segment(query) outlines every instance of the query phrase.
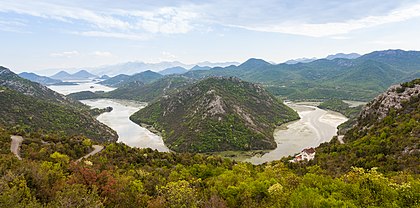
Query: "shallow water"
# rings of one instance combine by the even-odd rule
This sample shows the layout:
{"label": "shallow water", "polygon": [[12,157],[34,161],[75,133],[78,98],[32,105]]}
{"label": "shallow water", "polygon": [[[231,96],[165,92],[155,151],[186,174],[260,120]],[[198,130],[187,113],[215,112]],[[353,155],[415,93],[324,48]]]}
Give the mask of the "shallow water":
{"label": "shallow water", "polygon": [[262,164],[262,163],[280,159],[283,157],[293,155],[298,153],[302,150],[309,147],[318,147],[321,143],[330,141],[337,132],[337,126],[346,121],[346,117],[336,112],[323,110],[316,107],[303,104],[298,104],[288,103],[287,105],[297,111],[301,119],[296,121],[285,124],[275,130],[274,137],[277,143],[277,148],[263,155],[258,155],[245,160],[254,164]]}
{"label": "shallow water", "polygon": [[77,81],[78,85],[54,85],[46,86],[49,88],[59,93],[66,95],[72,93],[83,91],[93,91],[91,92],[100,91],[105,91],[105,92],[114,90],[115,88],[110,87],[99,84],[97,84],[97,81],[81,81],[83,82]]}
{"label": "shallow water", "polygon": [[138,125],[132,122],[129,117],[134,113],[148,104],[124,100],[102,99],[94,99],[92,100],[82,100],[81,102],[87,105],[91,106],[95,108],[104,108],[109,106],[113,108],[113,111],[104,113],[97,117],[98,120],[116,131],[119,137],[117,142],[121,142],[131,147],[148,148],[156,149],[162,152],[168,152],[169,150],[165,145],[161,137]]}

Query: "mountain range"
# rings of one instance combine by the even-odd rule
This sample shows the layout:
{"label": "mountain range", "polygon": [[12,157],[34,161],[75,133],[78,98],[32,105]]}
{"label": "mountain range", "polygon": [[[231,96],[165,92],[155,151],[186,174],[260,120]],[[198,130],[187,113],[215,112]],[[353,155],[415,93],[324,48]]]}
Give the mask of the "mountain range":
{"label": "mountain range", "polygon": [[[132,75],[138,73],[149,70],[154,71],[162,71],[166,69],[177,67],[181,67],[185,69],[190,69],[197,65],[201,66],[214,67],[218,66],[223,67],[231,65],[237,65],[237,62],[222,62],[218,63],[208,62],[202,62],[194,64],[185,64],[177,61],[173,61],[169,62],[168,61],[156,63],[148,63],[137,61],[139,62],[130,62],[113,65],[106,66],[93,68],[89,69],[92,73],[100,75],[106,74],[116,76],[114,75],[123,74]],[[173,74],[175,73],[170,73]]]}
{"label": "mountain range", "polygon": [[21,77],[29,80],[35,82],[39,83],[43,85],[53,85],[63,83],[63,81],[44,76],[41,76],[34,73],[23,72],[19,74],[17,74]]}
{"label": "mountain range", "polygon": [[50,77],[51,78],[64,81],[65,80],[84,80],[98,78],[98,76],[91,73],[85,70],[81,70],[75,73],[71,74],[65,71],[61,71],[55,74]]}

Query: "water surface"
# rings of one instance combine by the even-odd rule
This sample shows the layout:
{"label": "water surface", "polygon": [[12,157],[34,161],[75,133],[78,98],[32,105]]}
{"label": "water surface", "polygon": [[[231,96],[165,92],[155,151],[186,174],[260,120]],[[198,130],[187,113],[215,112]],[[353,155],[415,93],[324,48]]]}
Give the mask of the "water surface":
{"label": "water surface", "polygon": [[134,113],[148,104],[142,103],[125,100],[105,99],[93,99],[91,100],[81,100],[81,102],[92,107],[97,108],[104,108],[109,106],[113,108],[112,112],[107,112],[102,114],[97,117],[97,121],[98,120],[111,128],[116,131],[119,137],[117,142],[121,142],[131,147],[145,148],[149,148],[156,149],[162,152],[168,152],[169,150],[165,145],[161,137],[138,125],[129,120],[129,117]]}
{"label": "water surface", "polygon": [[296,121],[285,124],[275,130],[274,135],[275,140],[277,143],[277,148],[263,155],[258,155],[245,160],[254,164],[261,164],[269,161],[278,160],[285,156],[289,156],[298,153],[304,149],[310,147],[318,147],[321,143],[330,141],[337,132],[337,126],[346,121],[346,117],[339,113],[320,109],[316,107],[305,104],[299,104],[287,103],[287,105],[297,111],[301,119]]}
{"label": "water surface", "polygon": [[77,92],[84,91],[93,91],[91,92],[100,91],[105,91],[105,92],[114,90],[116,88],[114,88],[99,84],[97,84],[97,81],[87,80],[83,81],[77,80],[79,81],[73,81],[77,83],[77,85],[54,85],[46,86],[49,88],[59,93],[66,95]]}

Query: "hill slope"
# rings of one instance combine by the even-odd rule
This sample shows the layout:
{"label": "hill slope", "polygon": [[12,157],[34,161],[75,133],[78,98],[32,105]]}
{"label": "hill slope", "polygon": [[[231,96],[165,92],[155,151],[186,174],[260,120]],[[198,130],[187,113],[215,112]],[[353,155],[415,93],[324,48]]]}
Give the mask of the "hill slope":
{"label": "hill slope", "polygon": [[52,133],[65,136],[82,135],[94,140],[103,142],[106,141],[116,141],[117,137],[116,133],[110,128],[93,118],[87,110],[83,110],[58,104],[22,94],[13,90],[4,87],[0,89],[0,126],[10,129],[19,133],[32,133],[36,132],[41,133]]}
{"label": "hill slope", "polygon": [[130,82],[112,91],[106,92],[95,92],[85,91],[69,94],[68,97],[79,100],[88,99],[105,98],[134,100],[142,102],[150,102],[155,101],[163,96],[168,95],[188,86],[192,84],[195,80],[182,76],[174,75],[166,76],[151,83],[145,84],[138,81]]}
{"label": "hill slope", "polygon": [[266,87],[267,90],[276,95],[295,100],[304,99],[328,99],[332,98],[362,100],[370,100],[393,84],[406,81],[415,78],[419,78],[420,66],[420,52],[413,51],[391,50],[386,51],[379,51],[368,54],[355,59],[347,59],[337,58],[332,60],[324,59],[316,60],[309,63],[285,64],[274,65],[259,59],[251,59],[238,66],[231,66],[223,68],[217,67],[207,70],[198,70],[190,71],[184,74],[186,76],[199,79],[211,76],[222,76],[227,77],[234,76],[249,82],[259,83]]}
{"label": "hill slope", "polygon": [[57,93],[42,85],[22,78],[12,72],[4,67],[0,67],[0,116],[0,126],[23,133],[33,133],[37,132],[52,133],[66,135],[84,135],[98,141],[112,141],[116,140],[117,136],[115,132],[105,125],[99,122],[91,116],[88,107],[79,102]]}
{"label": "hill slope", "polygon": [[119,87],[135,81],[143,83],[150,83],[164,76],[160,74],[149,70],[143,72],[132,75],[131,76],[122,74],[111,78],[101,82],[98,83],[101,84],[113,87]]}
{"label": "hill slope", "polygon": [[315,163],[319,164],[324,168],[334,173],[342,173],[347,171],[353,166],[367,168],[378,167],[380,171],[386,172],[391,171],[400,171],[404,170],[413,172],[417,174],[420,173],[420,137],[420,79],[419,79],[400,85],[393,86],[365,106],[357,121],[357,125],[351,129],[346,133],[344,138],[345,144],[340,144],[336,142],[321,145],[317,150],[317,154]]}
{"label": "hill slope", "polygon": [[274,149],[276,145],[273,136],[273,129],[278,125],[298,118],[297,113],[280,102],[260,86],[233,78],[208,78],[178,93],[167,96],[132,115],[130,119],[139,124],[144,123],[149,124],[162,131],[164,140],[170,149],[182,152],[204,152],[230,150]]}
{"label": "hill slope", "polygon": [[62,81],[60,80],[50,78],[45,76],[41,76],[34,73],[22,72],[24,73],[20,73],[19,76],[25,79],[27,79],[31,81],[39,83],[43,85],[52,85],[60,83],[62,83]]}
{"label": "hill slope", "polygon": [[20,77],[8,69],[0,66],[0,86],[3,86],[24,94],[41,99],[55,103],[65,105],[79,107],[86,107],[82,104],[74,100],[68,98],[42,85]]}

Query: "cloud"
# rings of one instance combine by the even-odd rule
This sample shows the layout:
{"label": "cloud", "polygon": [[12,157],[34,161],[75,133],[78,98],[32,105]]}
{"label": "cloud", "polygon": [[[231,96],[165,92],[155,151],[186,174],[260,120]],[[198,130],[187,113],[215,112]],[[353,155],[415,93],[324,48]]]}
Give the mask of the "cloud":
{"label": "cloud", "polygon": [[64,51],[66,52],[61,52],[51,53],[50,56],[53,57],[62,57],[71,58],[79,55],[81,54],[77,51]]}
{"label": "cloud", "polygon": [[[187,33],[193,29],[191,20],[197,17],[197,14],[182,7],[161,7],[148,10],[144,10],[104,8],[91,9],[78,6],[60,5],[56,3],[43,0],[37,1],[5,0],[0,3],[0,12],[7,13],[13,13],[58,21],[76,26],[76,30],[69,33],[85,36],[115,38],[135,40],[145,40],[149,39],[150,35],[158,33],[163,34],[172,34]],[[85,6],[85,2],[81,5]]]}
{"label": "cloud", "polygon": [[116,32],[98,31],[85,31],[83,32],[70,32],[73,34],[82,35],[80,36],[94,37],[113,38],[124,39],[133,40],[137,40],[142,41],[147,40],[151,38],[151,36],[145,34],[141,34],[121,33]]}
{"label": "cloud", "polygon": [[106,51],[96,51],[91,54],[98,57],[111,57],[115,56],[111,53]]}
{"label": "cloud", "polygon": [[375,0],[354,0],[350,1],[334,0],[307,0],[303,1],[289,0],[272,0],[250,1],[233,0],[227,1],[219,0],[187,1],[158,1],[145,3],[139,2],[134,3],[126,2],[103,1],[104,6],[95,1],[76,0],[72,1],[56,0],[39,0],[35,1],[13,0],[1,0],[0,5],[0,13],[12,13],[22,15],[27,15],[61,22],[74,26],[62,28],[72,28],[71,34],[93,37],[116,38],[134,40],[147,40],[159,34],[183,34],[198,30],[208,30],[208,28],[220,28],[220,25],[231,28],[240,28],[253,31],[281,33],[317,37],[324,37],[329,36],[342,37],[353,31],[385,24],[405,21],[413,18],[420,17],[420,5],[418,0],[383,0],[379,3]]}
{"label": "cloud", "polygon": [[358,19],[353,19],[341,22],[330,22],[317,24],[313,24],[304,22],[281,22],[274,24],[258,24],[254,25],[238,24],[237,25],[233,24],[226,26],[242,28],[249,30],[265,32],[270,32],[290,34],[307,36],[316,37],[322,37],[340,35],[346,34],[351,32],[355,30],[374,27],[380,25],[405,21],[413,18],[420,17],[420,4],[416,4],[409,7],[402,8],[392,11],[385,15],[373,16],[369,16]]}

